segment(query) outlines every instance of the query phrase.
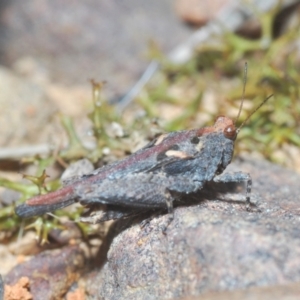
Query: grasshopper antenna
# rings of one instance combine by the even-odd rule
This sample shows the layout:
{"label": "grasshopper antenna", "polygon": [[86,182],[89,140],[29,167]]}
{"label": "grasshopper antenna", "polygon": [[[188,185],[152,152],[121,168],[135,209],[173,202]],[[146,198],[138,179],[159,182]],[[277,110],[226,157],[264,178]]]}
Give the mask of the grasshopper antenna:
{"label": "grasshopper antenna", "polygon": [[259,110],[272,96],[273,98],[273,94],[270,95],[259,104],[259,106],[254,109],[249,115],[242,123],[238,128],[236,131],[238,133],[245,124],[257,110]]}
{"label": "grasshopper antenna", "polygon": [[236,124],[239,118],[243,107],[245,96],[245,89],[247,81],[247,76],[248,66],[247,62],[245,62],[244,69],[243,84],[243,88],[241,102],[238,113],[236,119],[234,123]]}
{"label": "grasshopper antenna", "polygon": [[[247,80],[247,76],[248,66],[247,62],[245,62],[244,70],[243,83],[243,88],[241,104],[239,109],[238,114],[235,121],[235,125],[238,120],[240,116],[242,109],[245,97],[245,89]],[[259,104],[259,106],[254,109],[242,123],[236,130],[237,135],[239,133],[241,129],[245,124],[257,110],[258,110],[274,95],[272,94],[271,94]]]}

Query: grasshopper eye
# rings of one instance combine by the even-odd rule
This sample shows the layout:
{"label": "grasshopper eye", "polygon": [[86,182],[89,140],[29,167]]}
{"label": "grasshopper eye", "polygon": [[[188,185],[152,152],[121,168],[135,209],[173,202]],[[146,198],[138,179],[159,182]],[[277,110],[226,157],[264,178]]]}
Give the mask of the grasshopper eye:
{"label": "grasshopper eye", "polygon": [[230,125],[226,127],[223,132],[224,136],[229,139],[234,140],[236,139],[237,133],[236,129],[234,125]]}

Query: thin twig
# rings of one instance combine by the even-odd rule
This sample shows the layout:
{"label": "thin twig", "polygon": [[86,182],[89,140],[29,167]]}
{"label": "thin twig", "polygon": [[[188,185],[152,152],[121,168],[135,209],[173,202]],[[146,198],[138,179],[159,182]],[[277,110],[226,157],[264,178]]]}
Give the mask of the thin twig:
{"label": "thin twig", "polygon": [[0,160],[8,159],[17,160],[26,157],[31,157],[38,154],[49,154],[52,149],[50,145],[46,144],[39,144],[41,145],[27,146],[22,146],[6,148],[0,148]]}
{"label": "thin twig", "polygon": [[152,60],[140,78],[135,84],[129,91],[120,101],[117,106],[117,110],[120,112],[136,97],[145,85],[150,79],[157,70],[159,68],[159,64],[156,60]]}

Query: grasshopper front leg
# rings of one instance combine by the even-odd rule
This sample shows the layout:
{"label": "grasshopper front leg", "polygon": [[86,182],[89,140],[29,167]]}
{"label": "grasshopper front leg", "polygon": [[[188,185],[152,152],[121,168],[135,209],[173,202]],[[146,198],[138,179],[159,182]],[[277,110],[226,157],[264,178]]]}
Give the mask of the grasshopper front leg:
{"label": "grasshopper front leg", "polygon": [[213,181],[218,183],[235,183],[246,182],[246,199],[247,209],[249,209],[250,208],[252,204],[250,200],[251,191],[252,185],[252,180],[250,174],[241,172],[234,172],[232,173],[225,173],[218,175],[214,177]]}

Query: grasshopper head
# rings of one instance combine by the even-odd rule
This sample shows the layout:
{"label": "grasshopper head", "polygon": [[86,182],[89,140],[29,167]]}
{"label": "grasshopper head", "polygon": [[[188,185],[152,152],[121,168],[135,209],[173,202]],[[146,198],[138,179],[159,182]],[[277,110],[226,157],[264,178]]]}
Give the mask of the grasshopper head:
{"label": "grasshopper head", "polygon": [[214,126],[215,131],[222,131],[225,137],[229,139],[234,141],[236,138],[237,134],[237,130],[233,120],[227,117],[223,116],[219,116],[216,120]]}

